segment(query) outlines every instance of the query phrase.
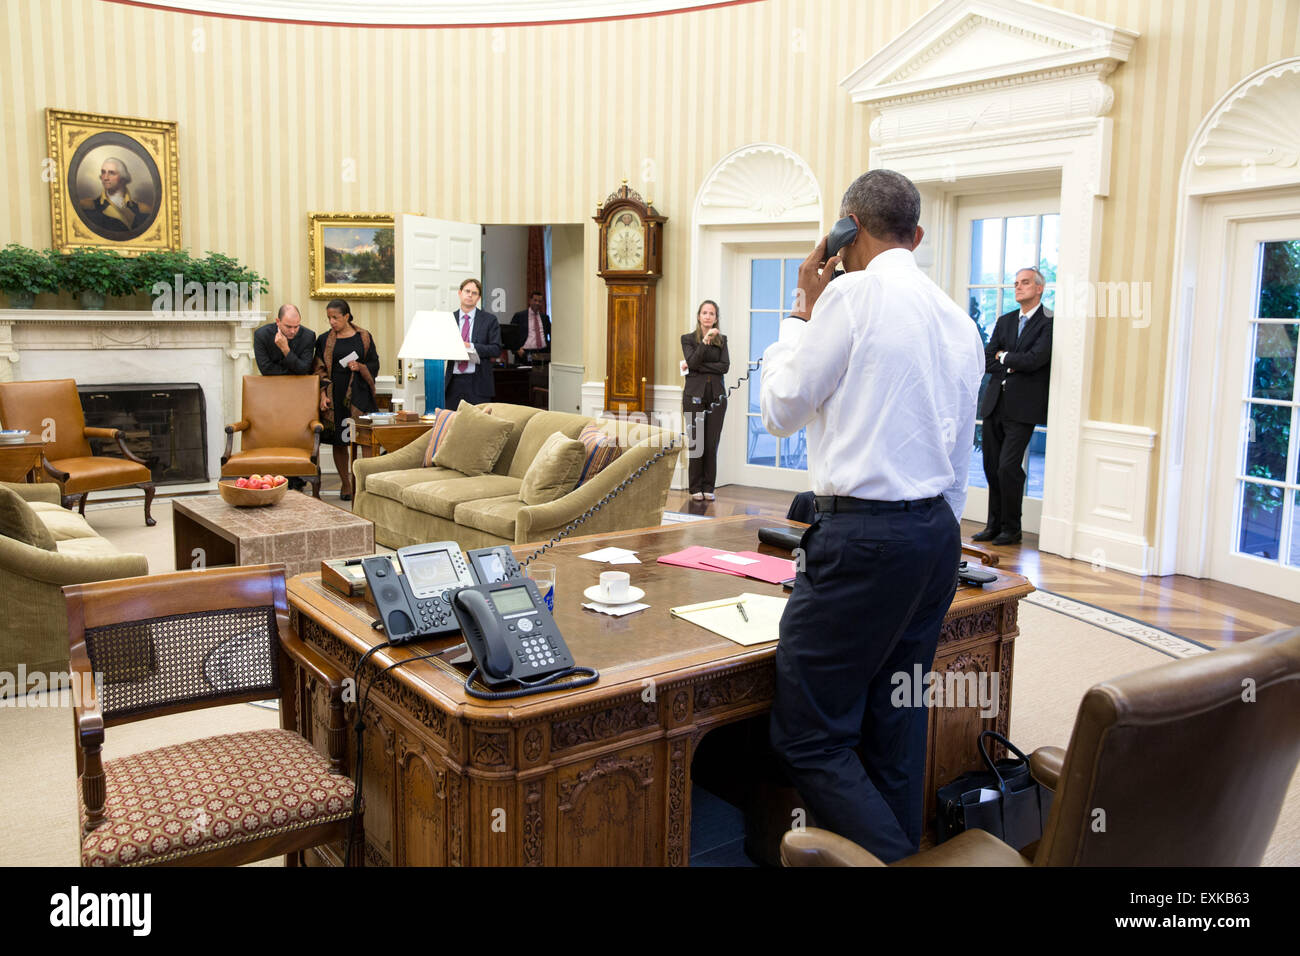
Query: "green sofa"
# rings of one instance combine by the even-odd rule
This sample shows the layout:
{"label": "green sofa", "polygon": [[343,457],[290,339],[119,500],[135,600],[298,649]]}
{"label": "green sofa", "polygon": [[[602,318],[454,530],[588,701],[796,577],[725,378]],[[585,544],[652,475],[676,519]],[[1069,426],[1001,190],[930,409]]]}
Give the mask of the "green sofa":
{"label": "green sofa", "polygon": [[421,466],[432,432],[391,454],[357,460],[353,467],[355,496],[353,512],[374,522],[376,542],[392,548],[440,540],[455,540],[463,550],[499,545],[546,541],[598,502],[675,438],[678,448],[667,453],[608,504],[572,532],[573,536],[659,525],[684,437],[654,426],[600,419],[600,429],[626,445],[619,457],[591,480],[556,500],[540,505],[524,505],[518,495],[525,473],[547,438],[556,431],[574,439],[595,418],[495,402],[484,407],[513,426],[492,473],[471,477],[447,468]]}
{"label": "green sofa", "polygon": [[15,672],[20,663],[30,672],[67,672],[69,657],[67,616],[62,587],[66,585],[144,575],[149,571],[145,555],[118,552],[108,541],[97,534],[84,517],[60,506],[60,487],[55,483],[29,484],[4,483],[28,503],[55,540],[57,551],[48,551],[0,533],[0,593],[6,594],[6,608],[0,626],[0,671]]}

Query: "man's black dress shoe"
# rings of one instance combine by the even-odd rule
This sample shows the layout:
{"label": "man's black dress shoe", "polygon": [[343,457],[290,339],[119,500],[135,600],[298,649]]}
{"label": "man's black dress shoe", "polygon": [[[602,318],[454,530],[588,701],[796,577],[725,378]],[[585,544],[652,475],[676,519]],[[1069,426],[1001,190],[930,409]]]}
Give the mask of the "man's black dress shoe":
{"label": "man's black dress shoe", "polygon": [[991,541],[1000,534],[1000,530],[985,526],[983,530],[972,536],[972,540],[976,542]]}
{"label": "man's black dress shoe", "polygon": [[1008,545],[1020,543],[1022,538],[1021,532],[1004,532],[998,535],[992,540],[992,544],[998,546]]}

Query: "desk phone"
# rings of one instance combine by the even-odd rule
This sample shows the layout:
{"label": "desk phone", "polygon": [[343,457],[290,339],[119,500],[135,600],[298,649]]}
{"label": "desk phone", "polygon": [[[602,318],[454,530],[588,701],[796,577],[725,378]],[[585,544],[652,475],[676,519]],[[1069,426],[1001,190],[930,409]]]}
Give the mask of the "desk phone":
{"label": "desk phone", "polygon": [[388,556],[367,557],[362,563],[369,588],[390,644],[402,644],[417,640],[463,633],[482,680],[491,687],[514,680],[526,683],[574,668],[574,661],[534,581],[525,578],[509,547],[490,547],[462,554],[456,542],[445,541],[400,548],[397,553],[402,572],[397,574]]}

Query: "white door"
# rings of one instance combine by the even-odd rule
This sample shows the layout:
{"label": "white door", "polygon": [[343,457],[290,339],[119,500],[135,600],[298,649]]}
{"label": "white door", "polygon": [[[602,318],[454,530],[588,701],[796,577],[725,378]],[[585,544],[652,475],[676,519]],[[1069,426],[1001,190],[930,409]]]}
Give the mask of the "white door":
{"label": "white door", "polygon": [[[760,252],[735,249],[728,258],[733,279],[729,310],[722,315],[720,326],[728,338],[731,372],[725,377],[728,387],[746,373],[746,363],[759,360],[765,349],[777,339],[782,319],[792,306],[798,268],[808,252],[808,244],[778,245],[763,244]],[[760,390],[761,370],[754,370],[746,382],[730,395],[719,455],[719,484],[730,483],[796,492],[808,490],[806,429],[784,439],[773,436],[764,429],[760,414]]]}
{"label": "white door", "polygon": [[1242,224],[1228,250],[1222,341],[1223,360],[1216,431],[1217,454],[1209,509],[1211,533],[1210,577],[1236,585],[1294,599],[1300,592],[1300,392],[1297,388],[1297,344],[1300,339],[1300,217]]}
{"label": "white door", "polygon": [[[458,288],[465,278],[481,279],[481,225],[439,220],[407,214],[398,217],[395,254],[395,304],[403,341],[414,312],[422,310],[446,311],[450,323],[452,310],[459,307]],[[424,362],[404,362],[406,368],[400,370],[395,397],[404,399],[404,409],[423,413],[425,409]]]}
{"label": "white door", "polygon": [[[1059,191],[1038,191],[960,198],[957,204],[951,296],[977,323],[986,344],[1000,315],[1017,307],[1013,294],[1016,271],[1031,266],[1039,268],[1047,279],[1043,299],[1047,308],[1054,309],[1056,272],[1059,261]],[[1047,427],[1038,425],[1028,447],[1025,465],[1026,481],[1022,512],[1022,530],[1037,533],[1040,527],[1046,455]],[[977,420],[976,439],[969,467],[968,492],[963,518],[983,523],[987,518],[987,488],[982,459],[982,423]]]}

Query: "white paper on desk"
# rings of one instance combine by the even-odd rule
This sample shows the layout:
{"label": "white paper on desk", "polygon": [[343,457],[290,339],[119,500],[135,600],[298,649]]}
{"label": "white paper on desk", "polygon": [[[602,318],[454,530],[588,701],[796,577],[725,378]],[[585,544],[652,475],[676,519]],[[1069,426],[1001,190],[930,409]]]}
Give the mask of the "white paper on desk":
{"label": "white paper on desk", "polygon": [[[778,640],[780,621],[787,602],[787,598],[746,592],[731,598],[672,608],[671,615],[698,625],[734,642],[746,646]],[[743,617],[736,607],[742,601],[747,615]]]}
{"label": "white paper on desk", "polygon": [[644,603],[640,603],[620,605],[610,605],[597,602],[583,603],[584,608],[585,607],[601,613],[613,616],[621,616],[645,609],[649,609],[650,605]]}
{"label": "white paper on desk", "polygon": [[579,556],[582,558],[597,562],[622,563],[641,563],[635,556],[635,552],[615,547],[608,547]]}
{"label": "white paper on desk", "polygon": [[721,561],[740,566],[749,565],[759,563],[756,559],[748,558],[732,553],[721,553],[709,556],[709,560]]}
{"label": "white paper on desk", "polygon": [[346,368],[350,362],[356,361],[359,357],[357,352],[355,350],[338,360],[341,367]]}

